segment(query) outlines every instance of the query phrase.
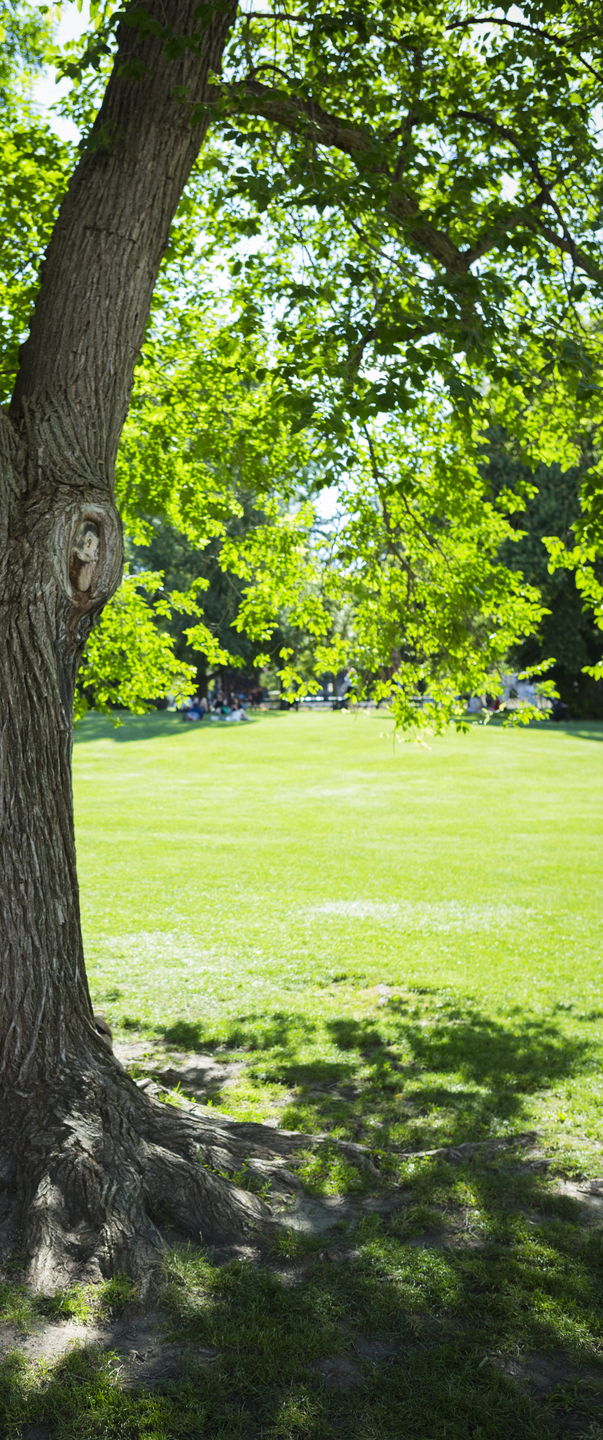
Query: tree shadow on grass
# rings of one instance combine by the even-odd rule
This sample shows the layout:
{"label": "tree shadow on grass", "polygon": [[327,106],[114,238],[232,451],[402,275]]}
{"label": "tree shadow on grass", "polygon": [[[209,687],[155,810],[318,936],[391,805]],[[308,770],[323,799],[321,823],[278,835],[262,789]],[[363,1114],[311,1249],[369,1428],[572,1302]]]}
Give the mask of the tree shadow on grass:
{"label": "tree shadow on grass", "polygon": [[185,722],[180,714],[170,711],[153,711],[147,714],[138,716],[118,712],[119,724],[114,724],[110,718],[93,712],[87,714],[74,728],[74,745],[106,740],[121,744],[158,738],[174,738],[193,734],[204,735],[217,731],[230,734],[243,733],[260,718],[263,722],[268,716],[250,716],[247,725],[235,724],[217,720],[206,720],[193,723]]}
{"label": "tree shadow on grass", "polygon": [[253,1012],[236,1017],[230,1024],[225,1035],[216,1036],[206,1024],[199,1022],[178,1021],[167,1027],[156,1026],[155,1033],[160,1034],[167,1045],[176,1045],[189,1050],[215,1050],[218,1046],[222,1049],[244,1049],[248,1051],[277,1051],[283,1058],[294,1054],[300,1043],[307,1043],[315,1038],[318,1028],[316,1023],[303,1014],[278,1011],[269,1015]]}
{"label": "tree shadow on grass", "polygon": [[[354,1138],[419,1148],[481,1138],[495,1131],[500,1123],[526,1123],[531,1095],[569,1078],[594,1065],[598,1050],[591,1040],[565,1034],[557,1020],[515,1016],[509,1025],[493,1020],[474,1009],[466,1009],[459,1020],[459,1006],[450,1006],[455,1021],[449,1022],[443,1010],[440,1018],[421,1024],[392,1016],[379,1028],[373,1021],[344,1020],[330,1022],[326,1028],[347,1056],[356,1055],[357,1092],[348,1100],[348,1124],[355,1124]],[[324,1120],[339,1125],[345,1123],[342,1102],[346,1097],[340,1095],[330,1104],[318,1099]],[[286,1075],[290,1085],[294,1078],[291,1066]]]}
{"label": "tree shadow on grass", "polygon": [[[284,1128],[329,1131],[376,1146],[415,1149],[479,1139],[499,1131],[500,1125],[520,1127],[530,1120],[530,1097],[598,1064],[598,1048],[593,1038],[566,1034],[558,1014],[535,1018],[518,1010],[506,1023],[483,1014],[475,1007],[451,1003],[420,1024],[393,1002],[378,1020],[341,1016],[322,1025],[297,1012],[252,1012],[236,1018],[219,1047],[245,1053],[252,1078],[281,1085],[288,1091],[287,1107],[280,1117]],[[202,1026],[182,1021],[161,1031],[166,1042],[186,1048],[216,1049],[218,1039]]]}
{"label": "tree shadow on grass", "polygon": [[[603,1390],[598,1345],[598,1296],[603,1284],[603,1252],[599,1237],[579,1227],[576,1207],[557,1212],[549,1203],[550,1223],[528,1231],[530,1210],[543,1214],[552,1197],[545,1181],[509,1166],[506,1174],[438,1164],[423,1167],[417,1184],[407,1186],[408,1202],[428,1201],[460,1215],[459,1184],[479,1199],[480,1243],[474,1248],[453,1241],[444,1247],[402,1238],[399,1212],[385,1222],[372,1214],[339,1229],[327,1241],[293,1233],[276,1236],[270,1253],[251,1261],[220,1263],[220,1257],[191,1246],[175,1248],[166,1258],[167,1283],[163,1298],[170,1337],[171,1375],[148,1390],[121,1388],[118,1367],[92,1351],[73,1353],[36,1378],[15,1355],[0,1367],[0,1434],[21,1434],[26,1425],[50,1425],[53,1436],[85,1434],[89,1440],[153,1434],[160,1440],[202,1436],[209,1440],[288,1440],[364,1440],[373,1435],[389,1440],[465,1440],[472,1435],[531,1440],[552,1440],[563,1413],[573,1419],[572,1432],[584,1434],[602,1415]],[[512,1369],[529,1374],[533,1356],[543,1362],[551,1377],[550,1392],[535,1397]],[[559,1395],[560,1380],[574,1395]]]}
{"label": "tree shadow on grass", "polygon": [[559,723],[555,725],[556,732],[560,732],[571,738],[593,741],[603,741],[603,721],[569,721],[571,722]]}
{"label": "tree shadow on grass", "polygon": [[[121,1389],[118,1370],[94,1355],[68,1357],[38,1382],[14,1358],[0,1368],[0,1435],[21,1434],[25,1425],[50,1425],[53,1436],[85,1434],[91,1440],[152,1433],[162,1440],[199,1436],[212,1440],[342,1440],[401,1440],[465,1440],[472,1434],[521,1440],[552,1440],[565,1414],[578,1435],[603,1419],[603,1391],[599,1347],[603,1262],[601,1231],[582,1224],[578,1205],[529,1168],[521,1151],[492,1158],[480,1150],[471,1164],[453,1165],[439,1159],[402,1162],[395,1206],[386,1192],[383,1219],[358,1194],[350,1206],[357,1219],[320,1236],[280,1232],[256,1261],[220,1263],[226,1257],[185,1246],[170,1260],[167,1303],[175,1343],[182,1346],[180,1376],[154,1384],[152,1391]],[[563,1033],[561,1014],[535,1019],[517,1010],[506,1025],[458,1002],[424,1018],[422,1026],[394,1001],[374,1019],[334,1018],[321,1028],[301,1013],[247,1012],[235,1021],[229,1035],[246,1046],[252,1067],[261,1055],[263,1076],[293,1087],[301,1109],[315,1115],[316,1127],[403,1148],[400,1101],[425,1112],[425,1134],[409,1128],[410,1148],[478,1138],[503,1117],[520,1125],[528,1094],[594,1064],[593,1043]],[[208,1028],[183,1021],[161,1032],[183,1048],[215,1045]],[[539,1365],[550,1389],[529,1388]],[[430,1136],[431,1106],[440,1111]]]}
{"label": "tree shadow on grass", "polygon": [[[603,741],[603,720],[575,720],[552,722],[531,720],[526,729],[548,736],[555,735],[565,735],[571,738],[594,741]],[[503,730],[507,728],[502,712],[491,717],[488,723],[488,729],[492,731]],[[479,729],[483,728],[483,721],[473,717],[467,717],[470,726]]]}
{"label": "tree shadow on grass", "polygon": [[189,734],[192,726],[183,722],[179,715],[169,711],[153,711],[145,715],[135,716],[126,713],[118,714],[119,724],[114,724],[110,718],[93,712],[87,714],[74,728],[74,745],[106,740],[120,744],[136,741],[180,736]]}
{"label": "tree shadow on grass", "polygon": [[512,1026],[482,1015],[475,1009],[468,1009],[462,1018],[448,1024],[445,1019],[435,1021],[429,1031],[407,1022],[400,1027],[400,1032],[412,1052],[414,1061],[425,1071],[447,1073],[452,1072],[483,1087],[495,1090],[515,1088],[527,1093],[539,1088],[546,1088],[583,1068],[593,1053],[590,1040],[567,1036],[554,1019],[513,1016]]}

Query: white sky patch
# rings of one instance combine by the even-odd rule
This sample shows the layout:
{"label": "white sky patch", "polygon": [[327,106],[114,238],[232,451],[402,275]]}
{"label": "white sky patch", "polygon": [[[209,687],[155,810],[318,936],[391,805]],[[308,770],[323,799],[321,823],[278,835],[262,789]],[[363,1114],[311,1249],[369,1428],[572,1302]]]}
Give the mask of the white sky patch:
{"label": "white sky patch", "polygon": [[312,500],[318,522],[328,523],[333,521],[337,518],[340,507],[340,501],[339,492],[337,487],[329,487],[319,492]]}
{"label": "white sky patch", "polygon": [[[56,84],[56,71],[54,66],[50,66],[36,80],[33,87],[33,99],[41,114],[61,140],[77,143],[80,138],[80,133],[74,122],[57,114],[53,107],[70,92],[71,82],[65,79]],[[90,24],[89,3],[85,0],[80,13],[75,3],[70,3],[62,7],[61,19],[57,27],[56,40],[59,46],[63,47],[68,42],[79,38]]]}
{"label": "white sky patch", "polygon": [[519,188],[519,182],[517,178],[509,175],[503,175],[501,185],[501,196],[504,201],[510,202],[516,198]]}

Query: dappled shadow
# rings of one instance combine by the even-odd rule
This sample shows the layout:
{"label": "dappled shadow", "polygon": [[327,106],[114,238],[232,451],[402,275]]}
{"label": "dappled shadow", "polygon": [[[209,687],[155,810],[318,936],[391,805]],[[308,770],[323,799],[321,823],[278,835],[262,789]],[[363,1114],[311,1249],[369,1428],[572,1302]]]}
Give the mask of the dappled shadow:
{"label": "dappled shadow", "polygon": [[391,1000],[376,1018],[357,1019],[347,1015],[321,1022],[296,1011],[248,1012],[235,1017],[219,1037],[209,1026],[184,1020],[155,1030],[167,1044],[190,1050],[220,1050],[222,1056],[242,1062],[252,1080],[284,1087],[280,1122],[285,1128],[334,1132],[345,1138],[397,1149],[418,1149],[479,1139],[498,1132],[500,1126],[530,1124],[530,1097],[598,1064],[598,1041],[590,1026],[584,1034],[567,1034],[563,1024],[566,1011],[535,1017],[517,1009],[506,1023],[484,1015],[475,1006],[453,1002],[433,1008],[432,996],[426,995],[421,1020],[405,1001]]}
{"label": "dappled shadow", "polygon": [[316,1038],[317,1024],[301,1013],[287,1013],[279,1011],[269,1015],[253,1012],[235,1017],[230,1023],[226,1034],[218,1037],[206,1023],[180,1020],[168,1026],[155,1026],[155,1033],[162,1036],[166,1044],[190,1050],[207,1049],[244,1049],[248,1051],[276,1051],[284,1058],[293,1054],[297,1044]]}
{"label": "dappled shadow", "polygon": [[[146,1435],[151,1405],[161,1407],[161,1435],[256,1440],[268,1435],[299,1440],[400,1440],[402,1415],[404,1440],[467,1440],[467,1435],[512,1436],[514,1440],[551,1440],[565,1415],[578,1435],[603,1419],[603,1378],[598,1354],[603,1276],[602,1230],[584,1220],[583,1208],[533,1167],[541,1163],[519,1146],[479,1147],[467,1161],[399,1154],[499,1134],[501,1119],[519,1130],[530,1094],[597,1063],[589,1026],[585,1037],[564,1034],[566,1007],[535,1018],[517,1006],[506,1023],[486,1017],[473,1002],[442,1002],[425,986],[406,999],[391,996],[373,1019],[342,1015],[320,1022],[294,1010],[247,1011],[233,1018],[225,1035],[202,1023],[184,1019],[156,1030],[165,1043],[187,1050],[231,1050],[252,1076],[281,1083],[294,1098],[279,1118],[286,1127],[334,1132],[369,1144],[378,1174],[340,1163],[341,1149],[330,1142],[297,1159],[297,1175],[314,1194],[303,1196],[307,1230],[277,1229],[242,1260],[189,1245],[168,1258],[170,1353],[181,1357],[164,1380],[159,1373],[151,1391],[120,1388],[119,1374],[105,1358],[69,1356],[39,1381],[13,1359],[0,1368],[0,1435],[22,1434],[28,1424],[51,1425],[53,1435]],[[539,1393],[530,1380],[539,1354],[547,1354],[546,1387]],[[310,1219],[318,1209],[343,1218],[326,1230]],[[173,1244],[174,1232],[164,1225],[165,1244]],[[337,1188],[347,1190],[344,1206],[336,1198]]]}
{"label": "dappled shadow", "polygon": [[407,1022],[403,1028],[404,1038],[423,1069],[447,1073],[453,1071],[481,1086],[487,1085],[495,1089],[517,1087],[524,1091],[546,1087],[573,1073],[587,1061],[590,1051],[589,1042],[564,1035],[553,1021],[518,1018],[512,1028],[472,1010],[461,1019],[436,1021],[428,1032]]}
{"label": "dappled shadow", "polygon": [[[50,1425],[53,1435],[136,1436],[152,1433],[252,1440],[268,1435],[308,1440],[363,1440],[376,1435],[386,1440],[465,1440],[472,1434],[521,1440],[551,1440],[562,1417],[571,1417],[573,1433],[584,1434],[603,1415],[603,1372],[596,1354],[599,1330],[598,1298],[603,1281],[601,1235],[581,1228],[578,1208],[510,1156],[508,1165],[453,1166],[431,1161],[405,1189],[406,1207],[382,1218],[366,1210],[359,1220],[334,1226],[329,1236],[277,1233],[268,1252],[249,1254],[245,1261],[190,1245],[167,1254],[163,1319],[169,1331],[170,1367],[158,1371],[151,1395],[130,1379],[124,1391],[118,1370],[107,1356],[74,1352],[36,1377],[14,1355],[0,1369],[0,1430],[20,1434],[27,1425]],[[446,1232],[445,1244],[424,1230],[428,1208]],[[548,1389],[529,1385],[539,1366],[546,1371]]]}
{"label": "dappled shadow", "polygon": [[383,1045],[385,1041],[379,1032],[374,1021],[369,1018],[360,1020],[347,1017],[327,1023],[325,1028],[333,1041],[340,1049],[345,1050],[357,1049],[362,1053]]}
{"label": "dappled shadow", "polygon": [[317,1113],[327,1114],[330,1107],[323,1102],[332,1099],[328,1093],[317,1095],[314,1086],[337,1086],[339,1095],[341,1083],[353,1079],[356,1070],[352,1060],[336,1061],[320,1058],[312,1061],[296,1062],[281,1068],[277,1064],[273,1065],[269,1073],[272,1080],[282,1079],[290,1088],[297,1088],[301,1094],[316,1102]]}
{"label": "dappled shadow", "polygon": [[[473,1009],[463,1012],[451,1005],[448,1015],[441,1009],[438,1018],[419,1024],[393,1012],[380,1028],[374,1021],[357,1021],[347,1018],[328,1023],[326,1029],[348,1059],[346,1080],[358,1081],[349,1095],[340,1083],[330,1096],[311,1096],[303,1088],[320,1082],[318,1066],[312,1081],[307,1063],[299,1075],[289,1063],[283,1077],[289,1085],[297,1083],[299,1101],[313,1106],[325,1126],[347,1127],[352,1138],[412,1148],[477,1139],[496,1131],[497,1123],[524,1122],[528,1109],[527,1098],[537,1090],[547,1088],[595,1063],[596,1048],[591,1040],[565,1034],[557,1020],[515,1017],[509,1025],[491,1020]],[[355,1051],[356,1064],[349,1063]]]}
{"label": "dappled shadow", "polygon": [[167,1027],[159,1026],[155,1027],[155,1033],[161,1036],[167,1044],[177,1046],[181,1049],[193,1051],[213,1048],[215,1043],[210,1040],[206,1034],[207,1026],[201,1022],[191,1022],[180,1020]]}

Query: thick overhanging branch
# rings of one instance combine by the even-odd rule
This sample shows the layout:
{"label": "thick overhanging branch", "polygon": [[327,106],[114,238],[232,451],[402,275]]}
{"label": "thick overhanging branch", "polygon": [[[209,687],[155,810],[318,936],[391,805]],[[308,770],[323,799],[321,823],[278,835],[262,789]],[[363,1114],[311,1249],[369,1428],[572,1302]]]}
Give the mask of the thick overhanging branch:
{"label": "thick overhanging branch", "polygon": [[392,217],[409,233],[417,246],[449,274],[464,274],[468,268],[461,253],[446,235],[436,229],[421,212],[417,199],[408,188],[396,181],[384,159],[380,142],[347,120],[329,113],[314,101],[287,94],[250,77],[228,89],[232,110],[243,108],[281,126],[292,134],[305,135],[316,144],[335,149],[349,157],[363,175],[371,174],[389,180],[391,187],[387,202],[387,208]]}
{"label": "thick overhanging branch", "polygon": [[471,249],[463,252],[469,266],[493,250],[500,244],[501,232],[508,232],[522,226],[536,235],[540,235],[550,246],[571,257],[575,267],[599,283],[603,283],[603,267],[597,265],[576,243],[568,233],[561,235],[545,222],[538,211],[542,203],[542,197],[536,197],[531,204],[507,216],[496,233],[489,232]]}
{"label": "thick overhanging branch", "polygon": [[534,227],[548,243],[560,251],[570,256],[576,269],[580,269],[592,279],[603,285],[603,268],[590,259],[576,243],[570,235],[560,235],[543,221],[541,217],[534,217]]}
{"label": "thick overhanging branch", "polygon": [[[482,112],[458,111],[458,118],[476,121],[511,143],[527,164],[539,186],[539,192],[529,204],[515,209],[477,242],[461,250],[423,214],[416,196],[389,168],[380,141],[346,119],[324,110],[317,102],[281,91],[250,77],[228,88],[231,110],[250,111],[296,135],[306,136],[315,144],[336,150],[350,158],[361,174],[377,175],[390,182],[385,210],[421,251],[452,277],[467,275],[473,264],[498,246],[503,235],[523,226],[538,234],[556,249],[571,256],[575,266],[597,281],[603,281],[603,269],[585,253],[573,238],[557,202],[535,158],[525,154],[520,138],[514,130]],[[550,206],[562,227],[561,234],[546,224],[538,212],[544,205]]]}

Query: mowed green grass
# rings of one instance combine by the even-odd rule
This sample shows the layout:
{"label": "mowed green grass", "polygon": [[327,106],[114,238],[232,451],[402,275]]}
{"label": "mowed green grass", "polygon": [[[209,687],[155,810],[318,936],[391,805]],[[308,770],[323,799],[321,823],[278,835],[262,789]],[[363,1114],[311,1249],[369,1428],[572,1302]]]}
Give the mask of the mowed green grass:
{"label": "mowed green grass", "polygon": [[[354,1206],[328,1237],[282,1232],[262,1252],[231,1260],[197,1246],[168,1248],[161,1304],[174,1343],[184,1346],[181,1377],[128,1391],[110,1355],[79,1348],[58,1364],[33,1367],[17,1354],[0,1367],[0,1435],[7,1440],[29,1434],[79,1440],[542,1440],[568,1433],[601,1440],[603,1433],[603,1218],[582,1196],[588,1178],[603,1174],[601,1120],[601,802],[603,727],[480,728],[421,747],[393,744],[387,715],[294,713],[262,716],[247,726],[185,726],[172,714],[127,720],[120,730],[89,716],[74,745],[76,818],[86,951],[94,1002],[104,1007],[119,1034],[148,1049],[208,1050],[242,1067],[213,1100],[223,1111],[364,1141],[381,1176],[369,1181],[327,1141],[300,1171],[311,1194],[349,1194]],[[118,1278],[88,1295],[81,1289],[35,1304],[19,1285],[0,1286],[0,1316],[25,1326],[36,1314],[83,1315],[127,1302],[132,1287]],[[536,1168],[520,1148],[479,1153],[471,1163],[452,1158],[403,1158],[399,1152],[517,1133],[535,1127],[549,1170]]]}
{"label": "mowed green grass", "polygon": [[[590,1151],[601,1129],[600,1039],[603,1004],[602,937],[603,727],[543,725],[520,731],[474,725],[468,735],[433,741],[430,747],[393,743],[386,713],[293,713],[263,715],[247,726],[185,725],[172,713],[127,720],[120,730],[93,716],[79,730],[74,753],[76,826],[86,953],[93,997],[114,1024],[203,1051],[219,1045],[248,1061],[244,1081],[219,1103],[244,1116],[284,1115],[284,1122],[363,1137],[376,1127],[399,1145],[466,1139],[534,1125],[567,1144]],[[357,1087],[353,1096],[310,1093],[330,1083]]]}

